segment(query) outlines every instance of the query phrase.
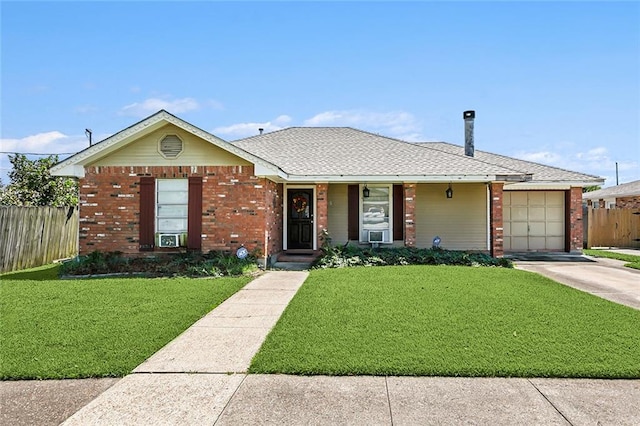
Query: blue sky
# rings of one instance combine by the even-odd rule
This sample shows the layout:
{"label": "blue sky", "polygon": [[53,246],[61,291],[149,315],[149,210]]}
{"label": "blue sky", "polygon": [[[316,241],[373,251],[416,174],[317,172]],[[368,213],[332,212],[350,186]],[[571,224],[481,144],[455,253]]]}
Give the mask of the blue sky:
{"label": "blue sky", "polygon": [[[463,110],[476,109],[475,148],[605,177],[607,186],[615,185],[615,165],[618,161],[620,183],[640,179],[640,3],[632,2],[130,2],[1,2],[1,152],[72,153],[87,147],[84,128],[92,128],[95,142],[117,132],[162,108],[229,141],[255,134],[260,126],[269,131],[290,126],[350,126],[411,141],[444,141],[463,144]],[[0,176],[6,185],[9,165],[6,155],[0,155]]]}

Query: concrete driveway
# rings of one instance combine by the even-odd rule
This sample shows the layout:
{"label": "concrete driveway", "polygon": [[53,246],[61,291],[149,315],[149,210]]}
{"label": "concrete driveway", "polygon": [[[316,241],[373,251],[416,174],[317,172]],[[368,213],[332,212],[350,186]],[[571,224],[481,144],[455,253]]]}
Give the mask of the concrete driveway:
{"label": "concrete driveway", "polygon": [[595,295],[605,299],[640,310],[640,270],[624,267],[625,262],[617,260],[584,256],[582,261],[572,261],[552,260],[530,261],[524,260],[515,262],[516,268],[538,273],[559,282],[572,287]]}

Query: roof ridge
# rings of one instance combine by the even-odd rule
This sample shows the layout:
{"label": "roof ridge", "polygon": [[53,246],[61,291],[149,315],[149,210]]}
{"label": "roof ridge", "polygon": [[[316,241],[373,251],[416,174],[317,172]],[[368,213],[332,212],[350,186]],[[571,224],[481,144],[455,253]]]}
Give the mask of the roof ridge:
{"label": "roof ridge", "polygon": [[[563,171],[565,172],[583,174],[581,175],[588,176],[594,178],[601,178],[598,176],[585,173],[554,166],[544,164],[528,160],[507,156],[503,154],[499,154],[487,151],[480,150],[476,150],[476,151],[496,156],[503,158],[520,161],[531,164],[539,166],[548,167]],[[453,144],[449,142],[446,142],[416,142],[416,144],[442,143],[461,148],[465,148],[461,145]]]}
{"label": "roof ridge", "polygon": [[[510,167],[501,164],[497,164],[476,158],[477,157],[472,157],[462,154],[452,153],[448,153],[454,155],[461,157],[471,158],[482,163],[494,166],[498,166],[503,168],[509,170],[525,175],[531,175],[534,173],[527,173],[527,172]],[[424,146],[424,148],[435,150],[440,152],[447,153],[447,151],[441,150],[434,147],[428,147]],[[462,146],[453,144],[446,142],[436,142],[439,143],[444,143],[462,148]],[[433,142],[423,142],[426,143],[435,143]]]}

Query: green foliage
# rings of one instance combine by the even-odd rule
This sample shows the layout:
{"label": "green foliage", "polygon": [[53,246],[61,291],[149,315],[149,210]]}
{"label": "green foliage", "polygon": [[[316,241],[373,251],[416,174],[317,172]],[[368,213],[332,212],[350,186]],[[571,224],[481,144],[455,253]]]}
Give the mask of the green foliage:
{"label": "green foliage", "polygon": [[582,251],[584,254],[595,257],[615,259],[627,262],[628,263],[623,266],[635,269],[640,269],[640,254],[639,256],[602,250],[586,249]]}
{"label": "green foliage", "polygon": [[601,189],[601,186],[595,185],[591,186],[587,186],[582,188],[582,192],[584,193],[596,191]]}
{"label": "green foliage", "polygon": [[452,265],[475,266],[496,266],[512,268],[512,261],[502,258],[494,258],[487,254],[481,253],[472,253],[461,251],[454,251],[437,248],[423,249],[406,247],[388,248],[377,248],[361,247],[353,245],[333,246],[322,244],[322,256],[317,259],[312,267],[322,269],[361,266],[419,265]]}
{"label": "green foliage", "polygon": [[84,280],[44,280],[14,279],[15,275],[6,274],[0,281],[0,310],[2,317],[0,332],[0,380],[81,378],[86,377],[119,377],[125,375],[207,313],[244,286],[251,278],[245,277],[210,280],[183,278],[163,279],[119,278]]}
{"label": "green foliage", "polygon": [[146,276],[172,276],[213,277],[250,275],[255,274],[258,270],[255,256],[251,255],[244,259],[240,259],[230,253],[212,251],[206,254],[195,252],[162,255],[157,257],[136,258],[123,256],[121,252],[111,252],[105,253],[96,251],[84,256],[80,256],[73,260],[63,263],[60,271],[62,275],[130,274],[142,274]]}
{"label": "green foliage", "polygon": [[253,360],[249,372],[260,373],[350,375],[392,375],[541,377],[640,378],[640,311],[605,300],[560,284],[536,274],[516,269],[449,266],[391,266],[378,268],[355,268],[314,270],[293,299]]}
{"label": "green foliage", "polygon": [[9,173],[10,183],[6,186],[0,186],[0,205],[31,206],[74,206],[78,204],[78,184],[74,179],[70,178],[51,176],[49,169],[58,162],[57,154],[35,160],[30,160],[23,154],[8,155],[13,168]]}

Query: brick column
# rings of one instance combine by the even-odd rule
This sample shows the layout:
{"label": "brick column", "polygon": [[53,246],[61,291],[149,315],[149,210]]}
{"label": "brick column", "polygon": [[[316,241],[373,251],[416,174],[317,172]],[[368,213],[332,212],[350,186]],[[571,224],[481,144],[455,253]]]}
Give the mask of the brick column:
{"label": "brick column", "polygon": [[570,252],[581,252],[583,247],[583,236],[584,232],[583,225],[582,192],[582,188],[578,187],[571,187],[567,194],[565,202],[565,208],[567,211],[566,217],[568,218],[568,222],[566,225],[566,231],[568,235],[568,243],[566,249]]}
{"label": "brick column", "polygon": [[403,183],[404,195],[404,212],[405,216],[404,225],[405,246],[410,247],[414,247],[416,243],[415,213],[415,205],[416,183]]}
{"label": "brick column", "polygon": [[492,182],[490,186],[490,241],[491,245],[490,252],[491,256],[498,258],[504,256],[503,241],[503,183]]}
{"label": "brick column", "polygon": [[315,221],[318,241],[317,242],[317,247],[320,248],[322,244],[322,231],[328,228],[328,183],[321,183],[316,185],[316,205],[314,221]]}

